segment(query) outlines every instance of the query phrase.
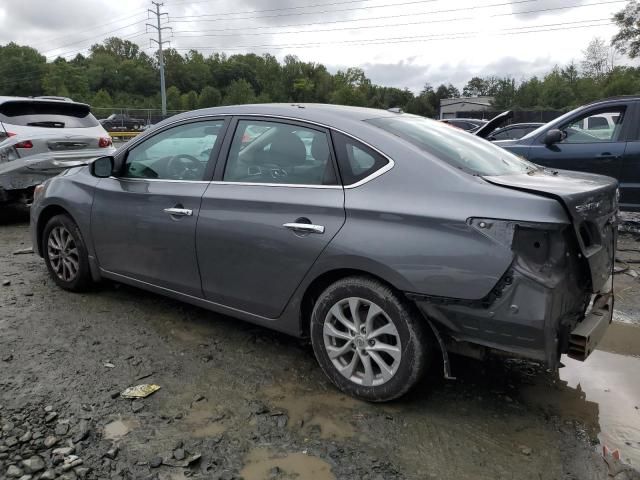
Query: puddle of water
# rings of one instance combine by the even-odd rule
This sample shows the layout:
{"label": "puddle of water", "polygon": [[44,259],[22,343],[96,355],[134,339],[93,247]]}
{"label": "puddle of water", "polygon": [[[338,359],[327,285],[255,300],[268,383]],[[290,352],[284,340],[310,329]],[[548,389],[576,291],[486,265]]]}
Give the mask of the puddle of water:
{"label": "puddle of water", "polygon": [[138,421],[131,419],[120,419],[109,423],[104,426],[103,431],[103,435],[104,439],[114,441],[122,439],[125,436],[132,430],[138,426]]}
{"label": "puddle of water", "polygon": [[639,379],[640,365],[640,358],[620,355],[596,350],[585,363],[563,358],[566,367],[560,370],[560,378],[566,382],[568,387],[576,389],[580,388],[585,394],[585,399],[590,402],[594,402],[599,406],[600,442],[612,449],[619,449],[624,461],[639,468],[640,464],[640,383]]}
{"label": "puddle of water", "polygon": [[219,413],[202,407],[191,410],[185,418],[186,423],[191,427],[190,434],[192,437],[199,438],[213,437],[221,434],[226,430],[225,426],[221,423],[222,417]]}
{"label": "puddle of water", "polygon": [[354,413],[359,409],[363,409],[367,404],[350,397],[333,392],[317,393],[300,393],[294,385],[285,384],[271,386],[265,389],[265,393],[277,407],[286,410],[289,417],[288,423],[291,427],[298,428],[302,421],[302,431],[308,431],[314,427],[319,428],[321,438],[332,438],[341,439],[353,437],[356,433],[351,421]]}
{"label": "puddle of water", "polygon": [[249,452],[245,460],[245,466],[240,472],[241,477],[247,480],[265,480],[271,477],[271,470],[276,467],[280,469],[281,472],[278,478],[313,480],[335,480],[335,476],[332,474],[330,465],[319,458],[302,453],[294,453],[283,456],[277,456],[265,448],[258,448]]}
{"label": "puddle of water", "polygon": [[561,389],[551,389],[545,385],[538,385],[523,389],[522,393],[526,399],[536,404],[548,407],[560,413],[563,418],[576,419],[586,424],[594,435],[597,431],[600,442],[611,449],[620,449],[622,460],[636,467],[640,465],[640,327],[613,322],[598,350],[594,351],[584,363],[565,357],[561,358],[565,367],[559,370]]}
{"label": "puddle of water", "polygon": [[605,336],[597,348],[610,353],[614,353],[636,357],[640,357],[640,325],[614,322],[609,327]]}

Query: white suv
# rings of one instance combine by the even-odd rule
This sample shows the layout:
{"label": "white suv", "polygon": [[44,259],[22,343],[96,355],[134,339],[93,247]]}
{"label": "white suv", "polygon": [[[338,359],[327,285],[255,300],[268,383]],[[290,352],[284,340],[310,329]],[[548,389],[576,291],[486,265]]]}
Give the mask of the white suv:
{"label": "white suv", "polygon": [[0,203],[18,200],[29,202],[34,187],[49,177],[58,173],[75,162],[112,154],[114,150],[111,137],[91,113],[89,105],[79,103],[63,98],[0,97]]}

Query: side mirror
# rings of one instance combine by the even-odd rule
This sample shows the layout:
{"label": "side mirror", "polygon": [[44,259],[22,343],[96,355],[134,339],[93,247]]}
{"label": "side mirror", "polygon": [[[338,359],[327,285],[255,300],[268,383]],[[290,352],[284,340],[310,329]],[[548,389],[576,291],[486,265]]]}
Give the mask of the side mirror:
{"label": "side mirror", "polygon": [[546,134],[544,140],[545,145],[549,146],[560,142],[563,140],[563,134],[561,130],[557,129],[550,129]]}
{"label": "side mirror", "polygon": [[105,156],[99,158],[92,162],[91,167],[91,172],[93,176],[100,178],[107,178],[111,176],[113,172],[114,168],[114,158],[111,156]]}

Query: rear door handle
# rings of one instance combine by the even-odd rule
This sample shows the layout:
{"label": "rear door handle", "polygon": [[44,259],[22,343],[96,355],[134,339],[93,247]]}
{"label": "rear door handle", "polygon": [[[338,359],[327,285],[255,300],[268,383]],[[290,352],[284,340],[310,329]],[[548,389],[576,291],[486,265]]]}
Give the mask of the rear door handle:
{"label": "rear door handle", "polygon": [[167,213],[172,216],[192,216],[194,212],[190,209],[180,208],[174,207],[172,208],[168,208],[164,209],[164,212]]}
{"label": "rear door handle", "polygon": [[285,223],[282,227],[298,232],[310,233],[323,234],[325,230],[325,226],[303,223]]}

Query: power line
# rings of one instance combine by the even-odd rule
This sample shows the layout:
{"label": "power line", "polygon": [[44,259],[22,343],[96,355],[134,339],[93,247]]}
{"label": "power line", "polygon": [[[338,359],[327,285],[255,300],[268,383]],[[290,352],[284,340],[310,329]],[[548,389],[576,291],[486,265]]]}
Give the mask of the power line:
{"label": "power line", "polygon": [[[175,49],[177,50],[231,50],[264,49],[307,48],[315,48],[330,45],[357,45],[355,46],[381,45],[401,43],[421,43],[425,41],[442,40],[452,40],[464,38],[471,38],[483,34],[484,32],[475,31],[477,32],[462,32],[420,36],[394,37],[382,39],[378,38],[338,41],[319,42],[295,44],[278,44],[246,45],[231,47],[226,47],[222,49],[215,47],[181,47]],[[570,23],[550,24],[557,26],[554,28],[539,28],[550,26],[548,25],[543,25],[524,27],[515,27],[522,30],[514,31],[507,31],[517,29],[504,29],[496,32],[492,32],[491,35],[507,35],[535,33],[568,29],[590,28],[596,26],[605,26],[614,23],[607,19],[605,23],[592,23],[587,25],[567,26]]]}
{"label": "power line", "polygon": [[[257,19],[274,18],[294,16],[311,15],[315,15],[323,13],[335,13],[358,10],[362,9],[359,7],[351,7],[347,8],[339,9],[320,10],[312,12],[299,12],[270,15],[249,16],[234,18],[226,18],[225,21],[231,21],[251,19]],[[493,5],[481,6],[483,5],[464,8],[468,10],[479,8],[484,8],[534,2],[540,0],[515,0],[510,2]],[[371,7],[374,8],[383,8],[404,6],[421,3],[433,2],[438,0],[413,0],[410,1],[382,6]],[[204,18],[208,15],[193,16],[200,19],[199,22],[216,22],[221,20],[221,18],[210,19]],[[179,20],[183,17],[172,17],[172,22],[181,23],[190,23],[195,20]],[[210,15],[208,16],[232,15],[241,14],[241,12],[236,13],[230,12]],[[262,11],[257,10],[245,13],[258,13]],[[438,13],[442,11],[433,11],[425,13]],[[442,10],[445,12],[450,10]],[[411,14],[416,16],[416,13]],[[457,9],[451,9],[454,11]]]}
{"label": "power line", "polygon": [[[313,4],[297,6],[276,8],[256,10],[250,10],[238,12],[225,12],[214,14],[191,15],[179,16],[172,16],[172,19],[187,18],[215,17],[236,15],[256,13],[261,13],[276,12],[300,9],[313,8],[359,3],[362,3],[368,0],[347,0],[343,1],[336,1],[325,3]],[[373,9],[371,8],[385,8],[415,4],[420,4],[436,2],[440,0],[413,0],[400,3],[391,3],[384,5],[367,5],[363,8]],[[304,12],[291,15],[300,15],[322,13],[326,13],[329,11],[321,11],[317,12]],[[349,10],[360,9],[361,7],[347,9]],[[333,10],[336,11],[347,11],[345,10]],[[537,0],[529,0],[533,1]]]}
{"label": "power line", "polygon": [[[476,8],[485,8],[511,5],[513,2],[509,2],[475,7],[439,10],[417,14],[417,13],[389,15],[356,19],[291,24],[275,26],[259,26],[251,27],[252,30],[260,30],[278,28],[350,23],[377,20],[384,20],[394,18],[402,18],[429,15],[440,13],[451,13],[469,10]],[[604,4],[620,3],[627,0],[608,0],[610,1],[578,5],[529,10],[517,13],[519,15],[541,13],[569,9],[603,5]],[[245,32],[241,29],[235,28],[223,28],[225,29],[203,30],[180,30],[175,33],[198,33],[198,36],[214,36],[207,33],[220,32],[239,32],[244,36],[249,36],[260,35],[256,32]],[[384,25],[389,27],[410,25],[417,24],[440,23],[453,22],[463,20],[471,20],[476,17],[459,17],[451,19],[438,19],[426,21],[419,21],[400,24],[390,24]],[[371,27],[367,25],[361,26],[356,25],[339,29],[326,29],[304,30],[299,33],[311,33],[331,31],[365,29]],[[512,12],[488,15],[489,18],[493,18],[516,15]],[[261,33],[264,34],[285,34],[294,32],[278,31]],[[191,36],[182,36],[182,38],[191,38]],[[371,28],[378,28],[377,25]]]}
{"label": "power line", "polygon": [[[93,46],[92,45],[86,45],[82,48],[70,50],[62,53],[58,53],[46,56],[47,59],[62,57],[64,58],[69,55],[76,54],[83,52],[90,49]],[[144,35],[148,33],[147,31],[139,31],[133,33],[117,37],[123,40],[129,40]],[[104,36],[102,40],[106,39]]]}
{"label": "power line", "polygon": [[38,41],[32,45],[38,45],[52,42],[59,39],[66,38],[82,33],[93,31],[98,28],[120,22],[137,16],[145,10],[141,9],[132,15],[116,17],[112,21],[102,24],[96,25],[91,28],[84,30],[79,31],[75,31],[73,34],[69,34],[61,36],[55,37],[46,40]]}
{"label": "power line", "polygon": [[105,35],[110,35],[110,34],[144,22],[144,19],[138,21],[113,30],[101,33],[97,35],[63,45],[43,51],[42,54],[45,54],[52,51],[58,50],[65,47],[85,42],[89,40],[93,40],[97,38],[103,37]]}

